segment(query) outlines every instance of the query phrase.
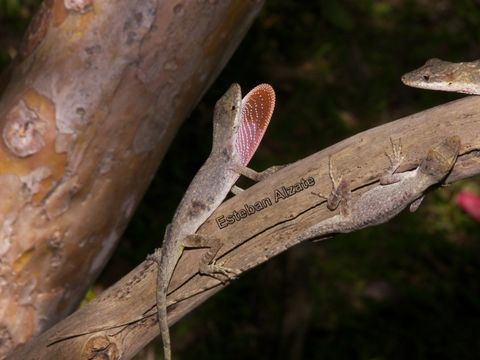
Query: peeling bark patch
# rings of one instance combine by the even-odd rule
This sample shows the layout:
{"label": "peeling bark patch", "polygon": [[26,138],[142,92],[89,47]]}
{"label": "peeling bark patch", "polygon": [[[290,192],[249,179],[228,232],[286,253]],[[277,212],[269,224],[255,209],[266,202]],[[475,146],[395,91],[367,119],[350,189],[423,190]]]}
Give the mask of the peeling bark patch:
{"label": "peeling bark patch", "polygon": [[3,238],[1,239],[0,240],[0,256],[2,256],[6,254],[10,248],[11,247],[11,243],[10,238]]}
{"label": "peeling bark patch", "polygon": [[93,0],[65,0],[64,3],[66,9],[70,11],[78,12],[82,14],[83,14],[89,11],[93,8]]}
{"label": "peeling bark patch", "polygon": [[145,118],[141,123],[139,128],[136,133],[133,143],[133,149],[135,154],[139,154],[145,152],[152,151],[161,140],[166,130],[165,125],[165,121],[161,118]]}
{"label": "peeling bark patch", "polygon": [[114,150],[110,150],[106,152],[106,153],[102,158],[99,164],[99,166],[98,171],[100,175],[103,175],[107,173],[111,170],[114,160]]}
{"label": "peeling bark patch", "polygon": [[24,251],[14,262],[12,267],[15,273],[20,273],[29,262],[33,255],[34,250],[32,247],[31,249]]}
{"label": "peeling bark patch", "polygon": [[58,230],[53,234],[52,238],[50,238],[48,242],[48,246],[52,253],[51,259],[50,262],[50,266],[53,268],[58,268],[63,262],[64,256],[65,258],[64,249],[64,243],[62,239],[61,234]]}
{"label": "peeling bark patch", "polygon": [[41,182],[45,179],[49,177],[52,173],[50,169],[44,166],[36,169],[27,175],[25,176],[21,176],[20,179],[28,189],[31,195],[38,193],[40,189]]}
{"label": "peeling bark patch", "polygon": [[2,224],[0,228],[0,255],[4,255],[9,249],[11,244],[11,237],[13,233],[13,226],[17,220],[18,213],[15,210],[1,217],[1,222]]}
{"label": "peeling bark patch", "polygon": [[16,219],[16,214],[9,214],[4,217],[3,221],[2,226],[0,229],[0,256],[2,256],[6,254],[10,248],[11,246],[11,236],[13,232],[13,224],[15,223]]}
{"label": "peeling bark patch", "polygon": [[73,141],[74,135],[69,134],[65,134],[59,133],[56,138],[55,143],[55,152],[59,154],[64,153],[68,153],[69,149],[73,148]]}
{"label": "peeling bark patch", "polygon": [[[0,259],[10,250],[12,242],[11,238],[14,231],[14,225],[18,218],[19,211],[25,204],[29,200],[28,195],[23,189],[23,185],[17,175],[11,174],[6,174],[0,176],[0,226]],[[0,275],[2,272],[0,268]]]}
{"label": "peeling bark patch", "polygon": [[45,208],[47,216],[51,220],[56,218],[67,211],[70,207],[73,199],[80,189],[81,185],[77,183],[77,179],[72,177],[69,181],[62,184],[55,189],[45,201]]}
{"label": "peeling bark patch", "polygon": [[143,13],[137,12],[128,17],[124,24],[123,29],[124,34],[125,44],[129,46],[135,42],[141,39],[138,35],[138,30],[142,28],[143,18]]}
{"label": "peeling bark patch", "polygon": [[141,41],[146,33],[149,31],[150,27],[154,20],[156,15],[157,1],[151,1],[151,0],[147,3],[144,1],[141,6],[137,5],[138,10],[132,12],[127,18],[123,25],[122,32],[122,43],[128,46],[130,46]]}
{"label": "peeling bark patch", "polygon": [[36,112],[28,108],[23,100],[20,100],[9,112],[5,118],[5,124],[2,133],[3,139],[8,149],[15,155],[21,157],[26,157],[36,153],[42,149],[45,145],[44,137],[47,129],[47,124],[41,120]]}

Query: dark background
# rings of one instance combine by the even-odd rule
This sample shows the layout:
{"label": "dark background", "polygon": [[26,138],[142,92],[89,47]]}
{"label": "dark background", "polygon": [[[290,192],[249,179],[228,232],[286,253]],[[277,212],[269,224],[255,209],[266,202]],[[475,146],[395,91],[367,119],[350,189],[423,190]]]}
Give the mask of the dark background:
{"label": "dark background", "polygon": [[[338,237],[319,244],[302,244],[245,275],[173,327],[174,354],[177,359],[434,359],[477,359],[480,352],[480,261],[479,226],[453,203],[454,195],[464,188],[479,192],[478,178],[431,193],[415,215],[405,212],[388,224]],[[304,1],[268,0],[266,5],[227,67],[180,130],[117,250],[98,282],[86,296],[92,297],[144,259],[161,241],[163,232],[192,177],[208,155],[211,144],[211,120],[214,103],[232,82],[239,82],[245,91],[262,82],[269,82],[277,90],[277,106],[269,130],[251,164],[257,170],[276,164],[292,162],[363,130],[456,98],[460,95],[405,88],[400,81],[400,76],[433,56],[452,61],[469,61],[480,57],[480,1],[468,0],[343,0]],[[39,0],[0,0],[0,68],[4,68],[13,54]],[[158,341],[155,346],[159,354],[162,346]]]}

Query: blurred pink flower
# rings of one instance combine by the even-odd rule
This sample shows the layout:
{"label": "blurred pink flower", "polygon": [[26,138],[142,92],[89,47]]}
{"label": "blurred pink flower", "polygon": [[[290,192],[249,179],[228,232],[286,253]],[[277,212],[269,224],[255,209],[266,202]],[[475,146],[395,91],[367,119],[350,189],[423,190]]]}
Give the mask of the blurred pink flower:
{"label": "blurred pink flower", "polygon": [[480,196],[470,192],[466,191],[462,191],[456,196],[455,200],[456,204],[460,207],[472,217],[477,221],[480,222]]}

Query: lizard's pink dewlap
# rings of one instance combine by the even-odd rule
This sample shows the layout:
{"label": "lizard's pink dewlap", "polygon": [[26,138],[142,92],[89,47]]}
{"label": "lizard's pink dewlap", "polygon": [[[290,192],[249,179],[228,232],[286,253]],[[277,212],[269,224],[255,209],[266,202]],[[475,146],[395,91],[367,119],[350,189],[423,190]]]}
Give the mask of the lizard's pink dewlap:
{"label": "lizard's pink dewlap", "polygon": [[272,87],[267,84],[260,84],[251,90],[242,100],[241,119],[236,141],[236,148],[242,164],[246,166],[252,157],[261,141],[272,116],[275,104],[275,93]]}

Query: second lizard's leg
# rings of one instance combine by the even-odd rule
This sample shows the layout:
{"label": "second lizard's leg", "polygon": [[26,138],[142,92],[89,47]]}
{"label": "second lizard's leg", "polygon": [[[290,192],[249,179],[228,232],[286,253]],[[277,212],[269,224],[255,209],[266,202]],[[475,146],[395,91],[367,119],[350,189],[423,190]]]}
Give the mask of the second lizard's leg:
{"label": "second lizard's leg", "polygon": [[380,185],[386,185],[398,182],[402,179],[401,175],[396,173],[397,170],[404,158],[402,154],[402,146],[399,140],[396,144],[391,138],[390,140],[392,148],[392,154],[385,153],[388,158],[389,158],[390,162],[390,167],[386,171],[384,175],[380,179]]}

